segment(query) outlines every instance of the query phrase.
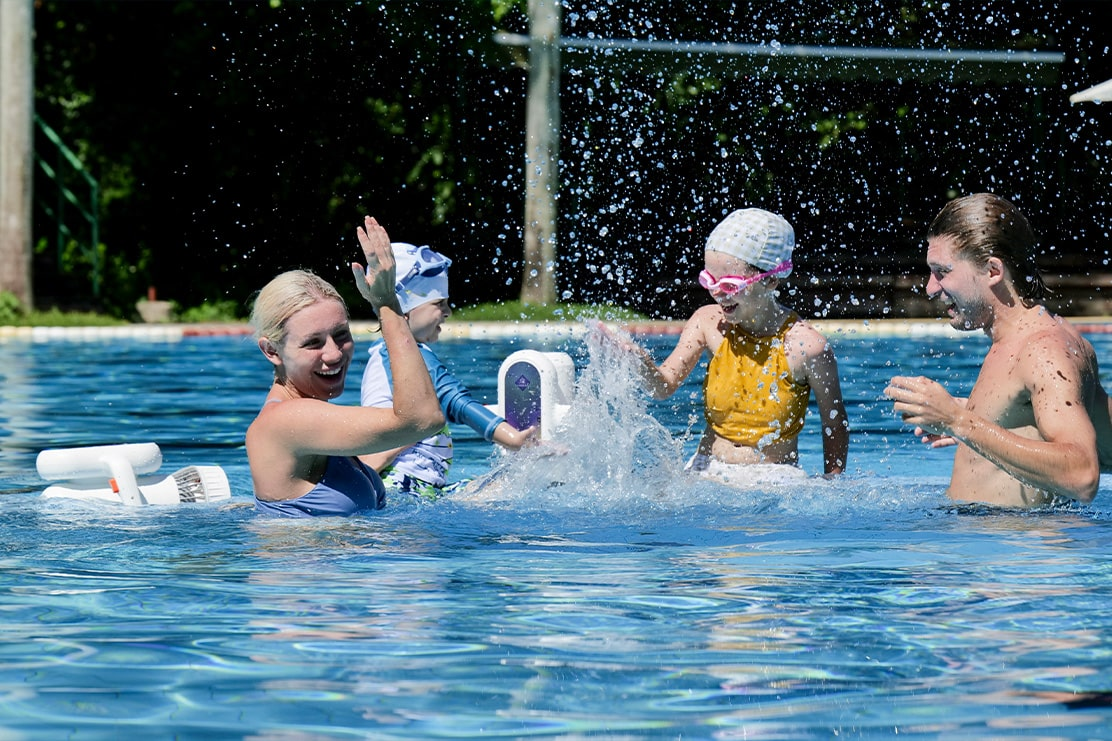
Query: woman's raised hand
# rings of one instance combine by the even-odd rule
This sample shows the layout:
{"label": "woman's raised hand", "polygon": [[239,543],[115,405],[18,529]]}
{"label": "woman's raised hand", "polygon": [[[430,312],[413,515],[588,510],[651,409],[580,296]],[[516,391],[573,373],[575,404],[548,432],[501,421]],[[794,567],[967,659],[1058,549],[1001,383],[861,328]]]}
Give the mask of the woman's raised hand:
{"label": "woman's raised hand", "polygon": [[391,307],[400,314],[395,291],[395,262],[389,237],[386,231],[373,217],[367,216],[363,227],[357,228],[357,235],[363,251],[367,265],[365,271],[361,264],[353,262],[351,266],[356,285],[361,295],[370,302],[376,313],[384,306]]}

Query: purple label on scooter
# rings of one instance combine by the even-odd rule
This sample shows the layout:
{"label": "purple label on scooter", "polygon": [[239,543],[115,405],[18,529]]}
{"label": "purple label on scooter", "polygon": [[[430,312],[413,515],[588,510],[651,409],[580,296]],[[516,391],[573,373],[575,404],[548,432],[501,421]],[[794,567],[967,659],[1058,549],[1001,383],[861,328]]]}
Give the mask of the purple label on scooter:
{"label": "purple label on scooter", "polygon": [[510,425],[520,430],[541,424],[541,386],[539,370],[531,363],[520,361],[511,365],[506,372],[505,396],[504,403],[505,418]]}

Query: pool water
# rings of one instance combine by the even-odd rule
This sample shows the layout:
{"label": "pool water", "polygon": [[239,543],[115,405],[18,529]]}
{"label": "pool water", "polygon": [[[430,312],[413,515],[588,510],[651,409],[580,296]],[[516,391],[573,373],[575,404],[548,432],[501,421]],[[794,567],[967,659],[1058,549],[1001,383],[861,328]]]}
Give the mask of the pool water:
{"label": "pool water", "polygon": [[[565,350],[576,359],[581,384],[556,455],[502,456],[465,428],[456,428],[456,478],[497,476],[480,491],[421,505],[399,500],[374,516],[303,521],[272,520],[255,516],[242,435],[264,397],[270,370],[249,337],[211,337],[169,341],[0,341],[0,507],[4,524],[0,565],[0,739],[179,738],[351,739],[540,738],[824,739],[836,736],[1080,739],[1107,737],[1112,717],[1112,481],[1103,480],[1095,504],[1025,512],[950,505],[944,495],[953,451],[924,449],[892,413],[882,389],[894,373],[932,374],[959,395],[970,388],[987,341],[979,335],[888,338],[866,332],[834,336],[853,433],[848,474],[837,481],[773,479],[738,488],[693,479],[680,471],[698,436],[700,368],[672,400],[651,402],[636,390],[627,369],[583,340],[443,341],[437,351],[481,400],[495,401],[497,366],[515,349]],[[162,446],[165,473],[189,464],[223,466],[233,489],[232,502],[219,506],[125,507],[43,498],[34,462],[39,449],[152,441]],[[822,470],[817,420],[809,419],[801,444],[802,466],[811,475]],[[344,402],[357,403],[363,354],[372,338],[362,336]],[[1109,386],[1112,339],[1093,334]],[[644,338],[661,359],[675,338]]]}

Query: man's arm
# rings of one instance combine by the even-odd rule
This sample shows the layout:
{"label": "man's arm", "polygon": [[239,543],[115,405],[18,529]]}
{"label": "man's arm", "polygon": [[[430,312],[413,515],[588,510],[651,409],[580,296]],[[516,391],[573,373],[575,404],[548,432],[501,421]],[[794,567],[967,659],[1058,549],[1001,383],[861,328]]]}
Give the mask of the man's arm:
{"label": "man's arm", "polygon": [[1043,338],[1027,346],[1028,353],[1017,367],[1030,394],[1035,423],[1042,440],[1033,440],[1008,432],[1009,444],[999,445],[998,436],[991,431],[973,437],[975,444],[966,439],[970,435],[959,430],[956,437],[1021,481],[1045,490],[1083,502],[1091,502],[1098,489],[1100,472],[1096,433],[1085,404],[1089,385],[1095,380],[1087,378],[1075,356],[1057,339]]}
{"label": "man's arm", "polygon": [[1028,485],[1083,502],[1091,502],[1099,485],[1099,468],[1095,431],[1084,404],[1085,380],[1076,362],[1058,341],[1044,339],[1026,346],[1026,355],[1016,368],[1030,394],[1035,423],[1042,439],[1030,439],[1005,429],[964,406],[930,378],[894,377],[885,393],[897,403],[893,406],[907,423],[920,427],[929,434],[952,436],[1017,479]]}

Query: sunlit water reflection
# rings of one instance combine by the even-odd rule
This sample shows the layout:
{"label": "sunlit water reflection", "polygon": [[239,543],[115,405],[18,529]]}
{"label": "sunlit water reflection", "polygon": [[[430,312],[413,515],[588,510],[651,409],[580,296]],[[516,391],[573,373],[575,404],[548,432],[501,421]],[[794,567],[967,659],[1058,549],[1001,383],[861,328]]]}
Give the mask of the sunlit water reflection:
{"label": "sunlit water reflection", "polygon": [[[849,474],[835,483],[816,478],[740,489],[693,479],[679,471],[699,435],[699,371],[672,400],[652,403],[634,389],[621,365],[576,342],[442,342],[438,352],[480,398],[494,402],[498,364],[515,349],[567,350],[577,359],[580,386],[561,456],[502,457],[465,428],[457,429],[457,478],[501,471],[498,489],[419,506],[398,501],[376,516],[299,522],[258,519],[248,507],[252,490],[241,437],[264,395],[269,368],[247,338],[198,338],[175,343],[5,343],[0,375],[0,501],[5,523],[0,555],[0,729],[21,738],[169,737],[427,738],[446,737],[829,738],[832,734],[1092,738],[1107,728],[1112,584],[1112,485],[1104,480],[1095,505],[1029,513],[954,507],[943,498],[952,452],[923,450],[880,398],[887,378],[897,372],[934,374],[958,394],[968,391],[985,346],[983,337],[860,338],[835,339],[853,436]],[[41,498],[33,461],[40,448],[157,441],[169,470],[188,464],[221,464],[234,488],[230,506],[131,509]],[[813,417],[803,433],[802,464],[810,474],[821,469],[821,449]],[[1090,339],[1112,369],[1112,341],[1099,334]],[[646,340],[661,359],[673,338]],[[341,401],[357,401],[356,381]]]}

